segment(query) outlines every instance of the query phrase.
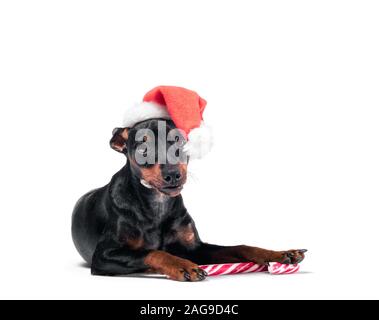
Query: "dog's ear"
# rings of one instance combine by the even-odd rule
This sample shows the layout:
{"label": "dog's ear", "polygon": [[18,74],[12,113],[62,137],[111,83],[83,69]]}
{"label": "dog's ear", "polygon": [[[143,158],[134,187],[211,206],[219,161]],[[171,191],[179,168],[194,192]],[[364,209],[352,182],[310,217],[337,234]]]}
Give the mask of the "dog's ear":
{"label": "dog's ear", "polygon": [[115,128],[112,132],[112,137],[110,141],[110,144],[111,148],[121,153],[126,153],[126,145],[128,138],[128,128]]}

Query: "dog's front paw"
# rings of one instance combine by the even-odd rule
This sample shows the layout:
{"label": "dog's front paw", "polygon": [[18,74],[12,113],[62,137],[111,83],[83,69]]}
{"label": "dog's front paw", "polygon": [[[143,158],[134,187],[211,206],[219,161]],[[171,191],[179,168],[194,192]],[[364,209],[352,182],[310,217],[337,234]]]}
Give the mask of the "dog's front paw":
{"label": "dog's front paw", "polygon": [[284,264],[297,264],[304,260],[305,256],[304,253],[308,251],[305,249],[296,249],[298,250],[279,251],[276,256],[272,262],[278,262]]}
{"label": "dog's front paw", "polygon": [[205,279],[207,275],[207,273],[196,265],[187,265],[186,263],[186,265],[174,267],[170,271],[166,272],[168,278],[173,280],[180,281],[200,281]]}
{"label": "dog's front paw", "polygon": [[162,251],[156,251],[151,253],[145,258],[145,263],[153,269],[158,272],[166,275],[170,279],[178,281],[200,281],[206,278],[207,274],[204,270],[200,269],[198,265],[186,259],[181,258]]}

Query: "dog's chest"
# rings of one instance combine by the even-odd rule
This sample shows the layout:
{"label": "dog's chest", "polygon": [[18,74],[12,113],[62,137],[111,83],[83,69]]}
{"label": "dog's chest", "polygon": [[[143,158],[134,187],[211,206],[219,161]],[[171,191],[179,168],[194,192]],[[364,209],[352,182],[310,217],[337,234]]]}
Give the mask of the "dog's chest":
{"label": "dog's chest", "polygon": [[168,236],[166,234],[167,232],[164,221],[166,216],[168,213],[169,208],[166,202],[155,202],[151,207],[153,213],[155,218],[153,223],[143,228],[143,238],[144,248],[150,250],[154,250],[162,248],[164,243],[164,239]]}
{"label": "dog's chest", "polygon": [[138,221],[139,222],[132,223],[126,219],[126,220],[118,224],[118,233],[120,241],[128,247],[135,250],[137,249],[154,250],[162,249],[165,244],[167,239],[171,233],[172,222],[167,221],[171,221],[168,217],[172,208],[172,207],[164,197],[158,197],[149,203],[148,209],[144,208],[145,212],[140,213],[141,216],[149,217]]}
{"label": "dog's chest", "polygon": [[162,244],[162,237],[163,239],[162,231],[158,229],[154,228],[155,229],[149,229],[144,232],[144,237],[143,235],[144,241],[144,249],[149,250],[156,250],[161,248]]}
{"label": "dog's chest", "polygon": [[166,201],[156,201],[151,205],[153,213],[156,218],[158,223],[161,221],[168,212],[168,205]]}

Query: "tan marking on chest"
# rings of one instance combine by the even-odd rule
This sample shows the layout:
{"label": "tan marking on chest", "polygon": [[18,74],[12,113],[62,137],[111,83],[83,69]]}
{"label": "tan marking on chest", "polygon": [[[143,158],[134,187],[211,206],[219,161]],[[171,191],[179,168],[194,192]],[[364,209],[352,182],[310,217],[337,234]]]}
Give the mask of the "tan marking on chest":
{"label": "tan marking on chest", "polygon": [[181,228],[177,231],[177,235],[180,242],[187,244],[193,244],[195,241],[195,234],[193,228],[191,224],[188,224],[188,225]]}
{"label": "tan marking on chest", "polygon": [[142,248],[144,245],[144,241],[143,237],[140,237],[136,238],[129,238],[125,241],[127,246],[132,249],[135,250]]}

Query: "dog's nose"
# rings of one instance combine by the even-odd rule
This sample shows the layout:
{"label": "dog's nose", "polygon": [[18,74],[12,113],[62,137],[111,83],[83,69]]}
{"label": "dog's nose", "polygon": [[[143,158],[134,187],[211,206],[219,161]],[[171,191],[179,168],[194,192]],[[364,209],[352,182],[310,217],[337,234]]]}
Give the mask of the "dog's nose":
{"label": "dog's nose", "polygon": [[172,185],[175,184],[180,181],[180,180],[182,176],[179,170],[170,170],[165,173],[163,177],[166,182]]}

